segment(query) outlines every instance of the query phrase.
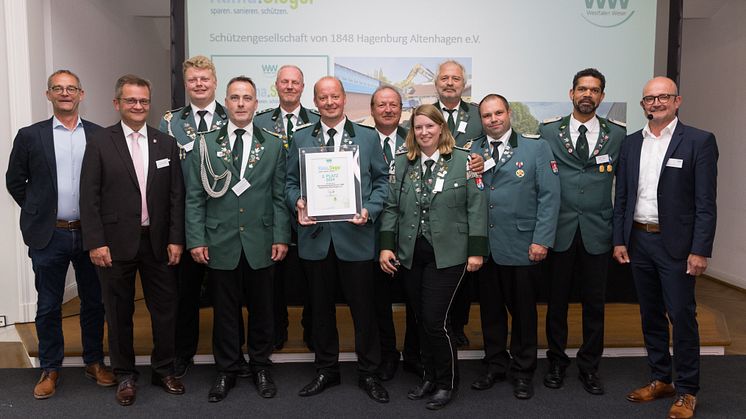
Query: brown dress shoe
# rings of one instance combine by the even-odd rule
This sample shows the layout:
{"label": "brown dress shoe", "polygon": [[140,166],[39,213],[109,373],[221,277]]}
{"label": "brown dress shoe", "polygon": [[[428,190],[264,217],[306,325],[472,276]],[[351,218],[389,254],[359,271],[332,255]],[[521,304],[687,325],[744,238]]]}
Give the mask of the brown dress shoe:
{"label": "brown dress shoe", "polygon": [[668,418],[673,419],[684,419],[693,418],[696,404],[696,397],[690,394],[680,394],[669,410]]}
{"label": "brown dress shoe", "polygon": [[116,378],[111,369],[99,362],[90,364],[85,367],[85,375],[86,377],[95,381],[97,385],[105,387],[109,387],[113,386],[117,384]]}
{"label": "brown dress shoe", "polygon": [[179,379],[172,375],[161,377],[158,376],[154,373],[151,380],[152,384],[163,388],[167,393],[175,395],[181,395],[185,393],[185,388]]}
{"label": "brown dress shoe", "polygon": [[627,400],[633,402],[645,402],[663,398],[671,397],[676,394],[674,386],[670,383],[665,383],[659,380],[654,380],[645,386],[637,389],[630,393],[626,396]]}
{"label": "brown dress shoe", "polygon": [[123,406],[127,406],[131,405],[135,402],[136,396],[136,385],[134,379],[128,378],[120,382],[117,389],[116,394],[116,399],[119,404]]}
{"label": "brown dress shoe", "polygon": [[34,389],[34,395],[35,399],[46,399],[54,395],[59,377],[59,373],[56,371],[43,371],[41,376]]}

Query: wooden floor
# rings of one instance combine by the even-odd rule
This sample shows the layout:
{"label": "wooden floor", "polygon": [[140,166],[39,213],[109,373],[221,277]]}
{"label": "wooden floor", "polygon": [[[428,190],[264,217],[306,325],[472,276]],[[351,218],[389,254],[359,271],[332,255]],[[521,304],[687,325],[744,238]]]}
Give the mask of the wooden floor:
{"label": "wooden floor", "polygon": [[[703,346],[725,346],[728,354],[746,354],[746,316],[742,315],[746,300],[746,293],[707,279],[700,279],[698,283],[698,318],[700,326],[701,341]],[[633,304],[606,304],[605,347],[610,348],[639,348],[643,345],[638,306]],[[63,326],[65,337],[65,352],[67,356],[80,356],[82,352],[77,304],[74,299],[63,307]],[[135,314],[135,350],[137,355],[148,355],[153,347],[149,316],[144,301],[139,294]],[[301,308],[291,307],[289,311],[290,319],[289,340],[281,353],[304,353],[306,349],[302,341],[302,330],[300,326]],[[347,306],[337,306],[341,352],[353,352],[353,330]],[[201,325],[198,354],[211,354],[212,308],[203,308],[200,315]],[[482,348],[481,326],[479,316],[479,305],[472,305],[470,321],[465,330],[471,342],[469,349],[477,350]],[[568,348],[577,348],[581,342],[580,306],[576,304],[570,306]],[[33,322],[16,326],[30,357],[38,356],[38,342]],[[394,305],[394,317],[397,328],[397,341],[401,349],[403,341],[404,306]],[[545,305],[539,305],[539,348],[545,348],[544,325]]]}

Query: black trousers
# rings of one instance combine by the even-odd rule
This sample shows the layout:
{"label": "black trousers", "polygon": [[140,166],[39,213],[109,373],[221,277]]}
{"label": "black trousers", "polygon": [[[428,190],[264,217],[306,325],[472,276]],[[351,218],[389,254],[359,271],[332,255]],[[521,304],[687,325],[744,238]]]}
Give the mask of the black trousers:
{"label": "black trousers", "polygon": [[382,359],[387,359],[392,358],[399,359],[399,353],[396,344],[396,335],[392,310],[392,289],[395,279],[378,268],[374,268],[374,292],[376,316],[378,327]]}
{"label": "black trousers", "polygon": [[151,367],[158,376],[173,375],[173,362],[175,355],[175,320],[177,309],[177,281],[175,270],[168,266],[166,261],[156,261],[148,234],[142,234],[137,255],[134,259],[125,261],[113,261],[110,268],[96,267],[100,280],[108,327],[109,354],[114,373],[121,379],[126,376],[137,377],[133,344],[133,321],[136,274],[139,270],[146,305],[151,316],[153,343],[153,350],[151,354]]}
{"label": "black trousers", "polygon": [[205,265],[196,263],[188,252],[184,252],[177,268],[178,282],[178,310],[176,320],[176,357],[187,360],[194,358],[197,351],[199,336],[199,319],[200,299],[205,272]]}
{"label": "black trousers", "polygon": [[403,270],[406,295],[414,309],[420,337],[420,345],[423,363],[425,367],[425,375],[424,379],[435,383],[437,388],[449,390],[457,388],[459,379],[456,344],[453,339],[451,326],[448,321],[448,317],[454,303],[455,296],[466,273],[465,264],[439,269],[436,265],[434,250],[428,241],[421,237],[416,240],[412,268]]}
{"label": "black trousers", "polygon": [[274,266],[253,270],[242,256],[236,269],[228,270],[208,269],[210,291],[213,301],[214,320],[213,327],[213,351],[218,372],[234,374],[239,372],[242,357],[243,331],[242,308],[245,303],[249,311],[248,322],[248,330],[245,334],[248,338],[249,364],[254,371],[268,368],[271,364],[270,358],[274,343],[273,288]]}
{"label": "black trousers", "polygon": [[[298,252],[298,247],[294,244],[288,247],[288,252],[284,260],[276,264],[276,270],[274,290],[275,308],[275,339],[278,340],[286,335],[289,325],[286,288],[291,287],[299,287],[297,294],[304,296],[301,322],[304,332],[304,341],[310,341],[312,333],[311,329],[312,325],[311,316],[310,300],[307,296],[308,282],[303,271]],[[297,233],[294,226],[291,232],[291,237],[292,243],[297,243]]]}
{"label": "black trousers", "polygon": [[[490,257],[478,272],[478,282],[480,302],[480,308],[485,354],[484,361],[488,366],[488,372],[506,374],[510,367],[513,377],[532,378],[537,364],[537,323],[536,296],[541,273],[541,265],[515,266],[498,265]],[[510,355],[507,350],[508,326],[508,311],[512,319],[511,326]]]}
{"label": "black trousers", "polygon": [[[665,250],[661,234],[651,233],[633,229],[631,235],[629,254],[631,262],[631,267],[640,306],[643,333],[652,380],[660,380],[668,383],[672,382],[673,368],[677,374],[675,385],[678,392],[696,395],[699,389],[700,361],[700,344],[696,314],[695,287],[695,277],[686,274],[687,260],[672,258]],[[673,359],[669,351],[669,321],[673,328]]]}
{"label": "black trousers", "polygon": [[336,257],[332,243],[325,259],[319,260],[301,260],[306,276],[309,281],[309,292],[312,310],[313,343],[315,352],[315,365],[319,373],[339,374],[339,338],[336,323],[336,314],[335,297],[340,289],[351,311],[355,332],[355,349],[358,359],[358,371],[361,376],[374,375],[381,361],[381,350],[375,311],[373,274],[375,267],[373,261],[343,261]]}
{"label": "black trousers", "polygon": [[450,316],[450,321],[455,331],[462,332],[466,324],[468,324],[469,320],[471,304],[475,296],[475,289],[477,286],[477,272],[467,272],[457,293],[454,301]]}
{"label": "black trousers", "polygon": [[603,352],[605,299],[607,274],[611,251],[596,255],[588,253],[585,249],[579,228],[570,247],[564,252],[550,252],[549,259],[551,274],[546,321],[546,331],[548,346],[547,356],[551,363],[566,367],[571,363],[565,352],[568,334],[567,315],[569,302],[574,284],[579,285],[582,315],[583,342],[578,351],[576,361],[580,370],[587,373],[597,373]]}

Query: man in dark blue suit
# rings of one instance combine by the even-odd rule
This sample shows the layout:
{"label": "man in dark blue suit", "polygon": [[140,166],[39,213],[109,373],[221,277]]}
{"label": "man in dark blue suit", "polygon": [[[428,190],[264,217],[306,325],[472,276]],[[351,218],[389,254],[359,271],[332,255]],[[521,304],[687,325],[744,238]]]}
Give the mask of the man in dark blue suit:
{"label": "man in dark blue suit", "polygon": [[[669,418],[693,418],[699,388],[700,350],[695,297],[695,278],[704,272],[711,255],[716,224],[716,183],[718,151],[714,134],[681,124],[676,115],[682,99],[674,82],[666,77],[655,77],[644,86],[641,105],[649,121],[646,127],[627,137],[622,146],[617,174],[613,229],[614,257],[619,263],[630,263],[640,305],[643,334],[651,370],[651,383],[626,395],[631,402],[642,402],[678,395],[669,412]],[[669,352],[669,320],[673,327],[673,360]],[[678,374],[673,387],[672,365]]]}
{"label": "man in dark blue suit", "polygon": [[68,267],[73,263],[81,306],[80,319],[83,348],[83,358],[86,364],[85,374],[103,386],[112,386],[116,384],[113,374],[103,363],[103,333],[104,311],[99,280],[87,253],[82,249],[79,210],[79,184],[81,164],[86,142],[99,126],[80,118],[78,108],[85,95],[78,76],[68,70],[58,70],[49,77],[46,95],[53,108],[54,117],[20,129],[15,138],[6,175],[6,188],[21,208],[20,225],[24,240],[29,247],[29,254],[35,275],[35,285],[38,295],[35,323],[39,342],[39,357],[43,372],[34,390],[34,398],[47,399],[55,393],[64,354],[61,309]]}

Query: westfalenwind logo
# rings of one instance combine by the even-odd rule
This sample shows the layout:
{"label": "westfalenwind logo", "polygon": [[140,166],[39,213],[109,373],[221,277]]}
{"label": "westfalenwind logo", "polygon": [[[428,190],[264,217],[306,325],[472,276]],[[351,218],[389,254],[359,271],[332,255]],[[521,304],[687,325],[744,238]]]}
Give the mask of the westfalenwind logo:
{"label": "westfalenwind logo", "polygon": [[276,64],[262,64],[261,67],[264,74],[268,74],[275,75],[277,71],[279,66]]}
{"label": "westfalenwind logo", "polygon": [[628,7],[631,0],[584,0],[585,6],[585,10],[581,11],[581,16],[589,23],[595,26],[605,28],[610,28],[620,26],[629,20],[636,11]]}

